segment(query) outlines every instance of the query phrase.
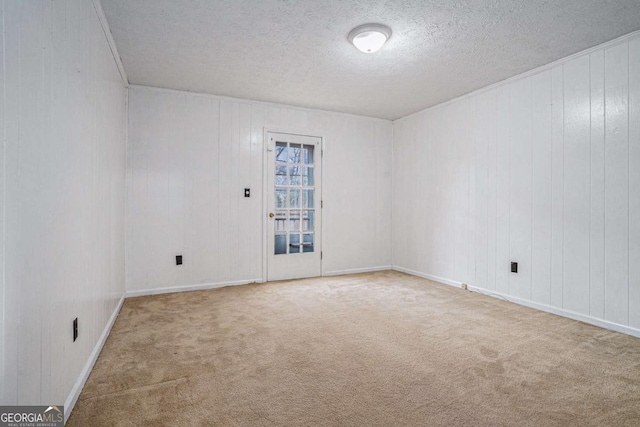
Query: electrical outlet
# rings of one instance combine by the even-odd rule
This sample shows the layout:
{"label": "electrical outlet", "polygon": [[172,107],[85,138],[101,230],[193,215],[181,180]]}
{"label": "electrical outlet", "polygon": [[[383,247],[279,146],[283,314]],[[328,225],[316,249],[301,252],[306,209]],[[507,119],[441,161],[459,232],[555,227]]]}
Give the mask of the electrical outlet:
{"label": "electrical outlet", "polygon": [[78,336],[78,318],[76,317],[73,321],[73,342],[75,342],[77,340]]}
{"label": "electrical outlet", "polygon": [[468,287],[466,283],[462,283],[461,288],[464,290],[468,290]]}

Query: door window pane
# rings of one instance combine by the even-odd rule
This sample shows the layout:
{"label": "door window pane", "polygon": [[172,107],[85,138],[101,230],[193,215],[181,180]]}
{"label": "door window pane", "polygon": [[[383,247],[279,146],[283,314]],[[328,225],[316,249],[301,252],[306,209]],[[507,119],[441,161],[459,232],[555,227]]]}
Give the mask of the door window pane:
{"label": "door window pane", "polygon": [[285,142],[277,142],[276,145],[276,161],[281,162],[286,162],[287,160],[287,143]]}
{"label": "door window pane", "polygon": [[282,234],[284,235],[275,235],[275,246],[274,251],[275,255],[284,254],[286,254],[286,238],[287,238],[286,234]]}
{"label": "door window pane", "polygon": [[289,253],[300,253],[300,235],[298,234],[290,234],[289,236],[290,240],[289,249]]}
{"label": "door window pane", "polygon": [[290,174],[290,185],[293,186],[297,186],[301,185],[301,175],[300,177],[301,167],[299,166],[293,166],[289,168]]}
{"label": "door window pane", "polygon": [[308,167],[304,167],[303,176],[303,186],[314,186],[314,168]]}
{"label": "door window pane", "polygon": [[286,165],[276,165],[275,176],[275,185],[287,185],[287,169]]}
{"label": "door window pane", "polygon": [[303,252],[314,252],[314,235],[312,234],[304,234],[303,237]]}
{"label": "door window pane", "polygon": [[274,231],[277,232],[286,232],[286,223],[287,211],[276,211],[275,216],[275,222]]}
{"label": "door window pane", "polygon": [[315,190],[311,189],[308,190],[304,189],[302,195],[303,195],[302,202],[302,207],[305,208],[314,208],[314,194]]}
{"label": "door window pane", "polygon": [[307,164],[313,164],[314,162],[314,146],[312,145],[304,145],[303,148],[304,163]]}
{"label": "door window pane", "polygon": [[301,190],[299,189],[291,188],[290,190],[289,205],[290,208],[300,208],[301,198]]}
{"label": "door window pane", "polygon": [[302,211],[302,231],[314,231],[314,218],[315,212],[312,210],[308,210],[310,211],[304,210],[306,211]]}
{"label": "door window pane", "polygon": [[276,208],[287,208],[287,189],[285,188],[276,188],[275,193]]}
{"label": "door window pane", "polygon": [[297,163],[297,164],[301,163],[301,145],[299,144],[290,144],[289,151],[289,162],[292,163]]}
{"label": "door window pane", "polygon": [[294,210],[290,211],[290,216],[289,225],[290,223],[289,231],[300,231],[300,218],[301,212],[297,210]]}

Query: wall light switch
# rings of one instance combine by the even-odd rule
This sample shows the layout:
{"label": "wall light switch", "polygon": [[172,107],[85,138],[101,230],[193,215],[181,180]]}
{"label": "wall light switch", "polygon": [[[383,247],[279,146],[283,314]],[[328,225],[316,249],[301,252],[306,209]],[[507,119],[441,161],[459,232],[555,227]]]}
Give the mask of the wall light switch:
{"label": "wall light switch", "polygon": [[244,197],[246,198],[250,197],[250,188],[245,188],[244,191]]}
{"label": "wall light switch", "polygon": [[511,262],[511,272],[514,273],[518,273],[518,263],[516,262]]}
{"label": "wall light switch", "polygon": [[182,259],[182,255],[176,255],[176,265],[182,265],[183,261]]}

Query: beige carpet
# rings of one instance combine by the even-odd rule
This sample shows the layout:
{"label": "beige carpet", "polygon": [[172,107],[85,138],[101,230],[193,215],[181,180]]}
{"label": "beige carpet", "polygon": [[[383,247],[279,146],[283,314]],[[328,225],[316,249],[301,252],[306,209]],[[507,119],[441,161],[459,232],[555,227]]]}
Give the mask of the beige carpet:
{"label": "beige carpet", "polygon": [[491,298],[395,272],[376,273],[263,284],[128,299],[68,422],[69,426],[589,426],[640,426],[640,339],[627,336]]}

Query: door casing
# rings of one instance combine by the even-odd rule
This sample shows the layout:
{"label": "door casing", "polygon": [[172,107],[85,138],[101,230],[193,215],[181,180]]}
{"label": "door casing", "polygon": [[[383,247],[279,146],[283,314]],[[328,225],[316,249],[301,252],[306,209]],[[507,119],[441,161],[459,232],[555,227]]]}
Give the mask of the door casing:
{"label": "door casing", "polygon": [[[268,153],[269,145],[269,133],[276,133],[312,137],[320,139],[320,159],[321,165],[320,178],[324,184],[324,154],[326,138],[321,132],[317,132],[301,129],[286,128],[275,126],[265,126],[263,129],[263,174],[262,209],[263,220],[262,223],[262,242],[263,246],[262,255],[262,283],[267,282],[268,278],[268,255],[269,209],[268,203],[269,187],[269,157]],[[322,253],[325,249],[324,216],[322,214],[320,225],[322,228],[320,239],[321,245],[321,251],[320,268],[321,276],[324,276],[324,266]],[[323,199],[324,186],[323,184],[317,197],[319,198],[319,208],[324,212]]]}

